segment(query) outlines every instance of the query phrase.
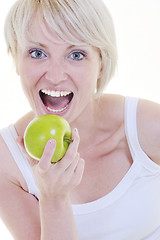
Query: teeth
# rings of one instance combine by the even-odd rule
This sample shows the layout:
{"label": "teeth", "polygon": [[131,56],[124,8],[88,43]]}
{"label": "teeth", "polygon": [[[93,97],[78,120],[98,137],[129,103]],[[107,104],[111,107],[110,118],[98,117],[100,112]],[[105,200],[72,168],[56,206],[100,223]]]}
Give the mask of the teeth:
{"label": "teeth", "polygon": [[49,108],[51,107],[46,107],[48,110],[54,113],[58,113],[63,111],[67,108],[68,104],[64,107],[64,108],[56,110]]}
{"label": "teeth", "polygon": [[[54,97],[61,97],[66,96],[72,93],[73,92],[67,91],[53,91],[46,89],[42,89],[41,92],[47,95]],[[61,109],[53,109],[47,106],[46,107],[48,110],[54,113],[59,113],[63,111],[68,107],[69,103],[63,108]]]}
{"label": "teeth", "polygon": [[68,95],[72,92],[68,91],[51,91],[46,89],[42,89],[41,92],[45,94],[49,95],[53,97],[67,96]]}

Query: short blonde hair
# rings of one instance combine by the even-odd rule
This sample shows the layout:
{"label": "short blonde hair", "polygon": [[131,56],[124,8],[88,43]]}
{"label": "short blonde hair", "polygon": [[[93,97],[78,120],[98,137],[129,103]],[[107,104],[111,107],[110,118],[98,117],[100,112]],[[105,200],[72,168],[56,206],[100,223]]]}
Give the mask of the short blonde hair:
{"label": "short blonde hair", "polygon": [[65,41],[75,45],[78,44],[86,43],[99,49],[102,61],[102,71],[101,78],[97,80],[97,93],[101,93],[106,85],[114,74],[117,62],[117,51],[115,33],[112,18],[106,6],[102,0],[17,0],[9,11],[5,24],[5,34],[8,50],[12,55],[15,60],[16,58],[18,44],[26,42],[30,35],[30,25],[36,13],[43,29],[46,33],[46,23],[49,28],[57,33]]}

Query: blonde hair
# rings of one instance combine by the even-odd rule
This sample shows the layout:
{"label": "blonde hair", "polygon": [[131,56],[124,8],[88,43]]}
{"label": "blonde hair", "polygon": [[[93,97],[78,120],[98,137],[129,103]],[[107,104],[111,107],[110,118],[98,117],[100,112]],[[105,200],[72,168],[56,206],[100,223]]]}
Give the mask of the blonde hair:
{"label": "blonde hair", "polygon": [[49,28],[57,33],[65,41],[75,45],[86,43],[99,49],[102,62],[102,71],[101,78],[97,80],[97,93],[101,93],[106,85],[114,74],[117,62],[117,53],[115,33],[112,19],[110,14],[102,0],[18,0],[12,7],[7,17],[5,24],[5,34],[8,50],[12,55],[14,59],[16,59],[17,49],[17,45],[21,43],[25,44],[30,38],[30,25],[36,13],[38,17],[37,20],[40,21],[42,27],[45,33],[47,34],[46,23]]}

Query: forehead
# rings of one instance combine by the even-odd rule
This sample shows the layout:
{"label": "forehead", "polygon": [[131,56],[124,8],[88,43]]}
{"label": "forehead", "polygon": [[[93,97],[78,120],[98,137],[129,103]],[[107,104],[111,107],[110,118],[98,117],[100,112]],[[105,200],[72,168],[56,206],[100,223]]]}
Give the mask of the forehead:
{"label": "forehead", "polygon": [[[26,19],[21,25],[19,29],[19,36],[17,35],[18,40],[18,44],[23,48],[27,47],[30,42],[37,41],[41,38],[45,37],[45,39],[51,40],[58,43],[58,44],[66,42],[70,44],[80,46],[86,44],[91,45],[97,47],[97,41],[96,39],[99,34],[96,34],[95,30],[92,32],[90,25],[95,25],[89,23],[86,19],[88,19],[88,14],[85,19],[84,16],[79,9],[74,9],[78,11],[72,12],[68,5],[67,11],[64,12],[63,5],[62,7],[59,0],[57,1],[51,1],[53,5],[52,8],[49,9],[42,4],[33,9],[33,10],[29,16],[22,19]],[[54,4],[56,5],[58,1],[58,6],[56,10]],[[69,0],[65,1],[65,3]],[[90,16],[89,19],[90,21]]]}
{"label": "forehead", "polygon": [[53,45],[56,47],[61,47],[69,49],[73,48],[75,46],[81,46],[84,48],[88,48],[86,49],[92,48],[91,45],[87,44],[83,42],[73,43],[68,42],[68,41],[61,38],[56,32],[52,30],[46,25],[44,30],[43,28],[42,28],[40,23],[34,19],[34,20],[30,26],[29,33],[30,33],[28,38],[27,43],[28,47],[33,45],[34,46],[41,48],[45,48],[46,49]]}
{"label": "forehead", "polygon": [[44,20],[40,20],[35,16],[29,25],[28,30],[28,34],[27,38],[28,42],[43,42],[45,40],[51,40],[56,43],[63,44],[65,43],[65,40],[64,40],[54,31],[50,28],[49,27]]}

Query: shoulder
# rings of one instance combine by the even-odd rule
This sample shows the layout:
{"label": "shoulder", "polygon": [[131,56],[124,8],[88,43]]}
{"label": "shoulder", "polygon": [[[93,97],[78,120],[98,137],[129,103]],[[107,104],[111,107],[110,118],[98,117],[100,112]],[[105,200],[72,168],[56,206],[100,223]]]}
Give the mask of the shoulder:
{"label": "shoulder", "polygon": [[6,160],[10,158],[10,154],[4,141],[3,140],[2,136],[0,134],[0,174],[1,176],[3,171],[4,173],[7,168],[7,166],[9,171],[9,167],[8,165],[9,161]]}
{"label": "shoulder", "polygon": [[[9,174],[9,171],[12,175],[14,172],[13,170],[12,172],[13,166],[15,170],[15,167],[16,165],[11,154],[11,153],[8,148],[6,143],[0,133],[0,171],[7,171]],[[15,123],[14,125],[17,131],[18,135],[19,135],[23,136],[23,132],[30,120],[33,119],[33,113],[28,113]]]}
{"label": "shoulder", "polygon": [[23,189],[27,189],[26,183],[25,182],[11,154],[8,148],[1,135],[0,136],[0,191],[2,191],[1,186],[3,189],[3,185],[1,185],[3,181],[14,184],[23,188]]}
{"label": "shoulder", "polygon": [[23,136],[25,130],[30,121],[35,117],[35,114],[32,112],[30,112],[28,113],[18,120],[14,125],[19,136]]}
{"label": "shoulder", "polygon": [[[2,183],[4,179],[5,182],[11,183],[18,186],[27,191],[27,186],[25,181],[15,161],[6,143],[0,133],[0,183]],[[14,124],[15,127],[18,135],[23,136],[24,128],[25,130],[26,126],[31,119],[33,118],[33,114],[31,112],[23,117]],[[3,188],[3,183],[2,185],[0,184],[2,188]],[[1,192],[3,190],[1,189],[0,189]]]}
{"label": "shoulder", "polygon": [[158,164],[160,164],[160,104],[150,101],[141,99],[138,104],[137,113],[137,124],[139,141],[141,146],[143,150],[152,160]]}

